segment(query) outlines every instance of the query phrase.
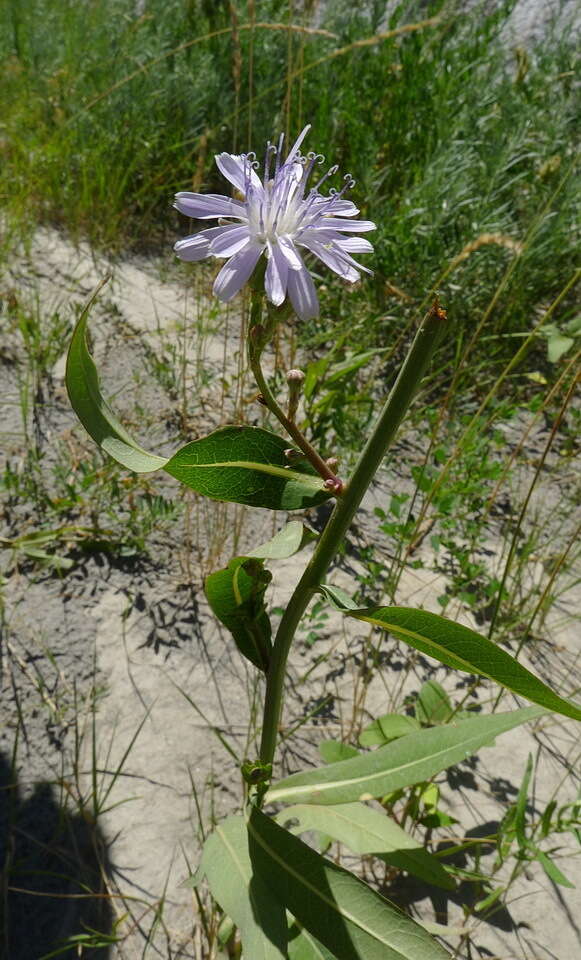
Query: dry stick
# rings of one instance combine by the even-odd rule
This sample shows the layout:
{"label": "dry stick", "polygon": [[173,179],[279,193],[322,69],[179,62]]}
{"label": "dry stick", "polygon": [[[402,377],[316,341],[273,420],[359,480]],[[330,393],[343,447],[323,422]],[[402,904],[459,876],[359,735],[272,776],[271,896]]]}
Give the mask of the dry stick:
{"label": "dry stick", "polygon": [[[495,605],[488,634],[490,640],[494,632],[506,584],[516,549],[518,539],[524,518],[539,477],[568,405],[581,378],[581,374],[576,374],[573,378],[569,389],[553,425],[523,503],[514,530]],[[514,659],[517,660],[527,639],[527,634],[523,633],[514,655]],[[493,712],[497,708],[504,693],[504,689],[501,689],[494,703]]]}
{"label": "dry stick", "polygon": [[249,105],[248,110],[247,141],[247,149],[250,150],[252,143],[252,130],[253,112],[251,107],[254,78],[254,46],[255,24],[256,13],[254,0],[248,0],[248,10],[250,35],[249,39],[248,60],[248,101]]}
{"label": "dry stick", "polygon": [[[554,311],[563,298],[581,275],[581,270],[578,270],[528,336],[513,359],[488,393],[456,445],[456,449],[446,463],[433,488],[423,502],[415,527],[418,530],[437,491],[460,453],[462,444],[479,416],[508,374],[524,354],[537,333]],[[521,251],[517,251],[517,255],[507,269],[489,305],[464,351],[457,370],[441,405],[438,419],[433,431],[429,450],[431,450],[442,422],[447,411],[457,383],[460,371],[467,361],[469,354],[485,323],[488,319],[502,292],[506,287],[517,265]],[[537,220],[528,231],[524,241],[520,246],[520,250],[524,250],[542,223],[546,212],[564,186],[573,169],[573,164],[562,178],[538,216]],[[440,285],[460,261],[463,251],[440,274],[430,292],[420,306],[420,310],[428,301],[428,297],[435,295]],[[405,565],[415,541],[413,537],[402,561]]]}
{"label": "dry stick", "polygon": [[[491,620],[488,636],[491,640],[495,628],[506,583],[510,570],[522,524],[534,490],[568,405],[573,396],[575,389],[581,378],[581,374],[577,373],[573,378],[562,405],[556,418],[535,471],[525,498],[520,510],[513,534],[494,610]],[[520,642],[514,658],[517,659],[524,643],[524,638]]]}
{"label": "dry stick", "polygon": [[567,545],[560,555],[552,570],[551,574],[526,627],[523,634],[524,637],[530,635],[534,621],[545,602],[546,598],[554,583],[556,578],[564,564],[573,546],[579,545],[581,534],[581,521],[574,531]]}
{"label": "dry stick", "polygon": [[[486,395],[458,440],[454,453],[447,460],[433,486],[422,505],[416,526],[423,520],[429,506],[433,500],[435,495],[448,475],[452,466],[458,457],[464,442],[477,422],[482,413],[501,385],[521,360],[540,329],[555,310],[570,290],[577,282],[581,276],[581,269],[578,269],[547,311],[534,327],[517,352],[509,362]],[[407,560],[409,553],[409,547],[403,562]],[[446,398],[442,406],[446,406]]]}
{"label": "dry stick", "polygon": [[487,500],[483,516],[483,521],[487,518],[503,483],[522,449],[533,427],[543,412],[547,409],[548,405],[561,388],[571,369],[575,367],[581,355],[580,349],[569,362],[545,398],[542,405],[535,413],[531,421],[522,435],[518,443],[505,463],[503,470]]}

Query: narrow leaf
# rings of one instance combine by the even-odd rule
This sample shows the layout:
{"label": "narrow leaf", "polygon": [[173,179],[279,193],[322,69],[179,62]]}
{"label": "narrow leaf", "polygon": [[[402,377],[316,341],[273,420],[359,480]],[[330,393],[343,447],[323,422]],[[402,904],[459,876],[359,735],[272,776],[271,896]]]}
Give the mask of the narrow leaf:
{"label": "narrow leaf", "polygon": [[218,429],[207,436],[188,444],[171,457],[165,467],[166,471],[193,490],[212,499],[233,502],[277,510],[304,509],[324,502],[331,495],[324,487],[322,479],[309,464],[300,464],[291,468],[285,454],[288,444],[286,440],[258,427],[238,426],[227,426]]}
{"label": "narrow leaf", "polygon": [[526,826],[526,809],[528,794],[528,790],[533,768],[533,755],[529,753],[525,772],[519,790],[516,802],[515,809],[514,826],[517,839],[520,848],[523,850],[527,847]]}
{"label": "narrow leaf", "polygon": [[250,857],[256,874],[270,886],[276,896],[308,931],[320,941],[339,960],[444,960],[450,956],[417,924],[351,873],[322,857],[254,807],[248,823]]}
{"label": "narrow leaf", "polygon": [[333,585],[327,584],[320,584],[317,589],[319,593],[333,605],[343,613],[350,611],[359,612],[356,604],[343,589]]}
{"label": "narrow leaf", "polygon": [[89,312],[106,280],[98,286],[84,308],[75,327],[67,357],[65,381],[70,403],[77,416],[93,440],[108,454],[121,464],[136,472],[150,472],[164,467],[168,460],[149,453],[139,446],[117,419],[101,392],[97,370],[88,349],[86,335]]}
{"label": "narrow leaf", "polygon": [[210,606],[215,615],[231,633],[240,652],[256,666],[263,671],[267,671],[272,646],[271,639],[271,627],[264,603],[264,593],[272,577],[271,573],[264,569],[263,561],[254,558],[238,557],[231,560],[227,568],[213,573],[207,576],[204,585],[204,590]]}
{"label": "narrow leaf", "polygon": [[299,521],[290,521],[271,539],[258,547],[249,551],[248,556],[265,559],[285,559],[292,556],[313,540],[317,538],[317,534],[309,529]]}
{"label": "narrow leaf", "polygon": [[495,643],[464,626],[427,611],[395,607],[378,607],[365,610],[344,609],[344,613],[388,631],[411,646],[449,666],[463,671],[482,675],[550,710],[581,721],[581,707],[561,697]]}
{"label": "narrow leaf", "polygon": [[213,897],[239,928],[245,956],[254,960],[282,960],[286,959],[287,931],[286,911],[276,897],[270,884],[255,875],[250,860],[248,846],[248,833],[244,819],[239,816],[231,816],[219,824],[206,841],[198,873],[205,875]]}
{"label": "narrow leaf", "polygon": [[439,861],[433,857],[415,840],[386,815],[359,802],[329,806],[299,804],[284,809],[277,817],[277,821],[294,833],[301,833],[310,830],[323,830],[335,840],[344,844],[355,853],[362,855],[381,855],[386,862],[422,879],[427,882],[448,889],[453,889],[455,884]]}
{"label": "narrow leaf", "polygon": [[549,856],[537,848],[535,848],[535,855],[549,879],[558,885],[570,888],[575,888],[575,884],[569,880],[549,857]]}
{"label": "narrow leaf", "polygon": [[528,707],[508,713],[488,715],[454,721],[448,725],[421,730],[400,738],[372,752],[329,766],[291,775],[272,787],[266,796],[269,802],[332,804],[346,803],[370,796],[377,797],[428,779],[450,766],[461,761],[492,741],[500,734],[542,715],[544,711],[537,707]]}

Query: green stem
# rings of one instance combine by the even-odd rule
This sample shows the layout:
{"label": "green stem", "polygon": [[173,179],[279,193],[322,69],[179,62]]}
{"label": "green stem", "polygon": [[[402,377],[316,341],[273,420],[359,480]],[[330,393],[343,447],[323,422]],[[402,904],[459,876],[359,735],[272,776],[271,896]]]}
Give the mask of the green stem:
{"label": "green stem", "polygon": [[[276,400],[264,376],[260,362],[260,358],[263,347],[261,340],[262,295],[258,293],[253,293],[251,312],[251,326],[248,339],[248,361],[262,397],[267,408],[271,411],[319,474],[325,480],[337,485],[338,479],[328,465],[306,439],[294,421],[286,415]],[[335,492],[340,493],[341,483],[335,488]],[[254,337],[253,331],[259,335]]]}
{"label": "green stem", "polygon": [[446,314],[435,304],[424,318],[373,431],[362,452],[349,482],[337,503],[313,554],[288,604],[279,626],[273,648],[267,677],[260,758],[262,762],[273,763],[282,707],[286,662],[295,632],[309,602],[324,577],[351,522],[410,404],[445,329]]}

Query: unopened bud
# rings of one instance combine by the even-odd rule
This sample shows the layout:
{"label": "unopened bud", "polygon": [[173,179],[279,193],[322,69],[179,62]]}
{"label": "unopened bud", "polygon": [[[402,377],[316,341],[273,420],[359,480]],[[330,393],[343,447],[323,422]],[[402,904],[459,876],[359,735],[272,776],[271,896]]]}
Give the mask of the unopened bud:
{"label": "unopened bud", "polygon": [[330,478],[324,481],[324,486],[328,491],[332,491],[338,497],[343,491],[343,483],[341,479],[336,477],[334,478]]}
{"label": "unopened bud", "polygon": [[292,369],[287,372],[286,378],[289,385],[295,384],[295,383],[300,385],[304,382],[305,378],[304,372],[298,369]]}
{"label": "unopened bud", "polygon": [[288,419],[294,422],[298,407],[301,389],[305,379],[305,375],[300,369],[292,369],[287,372],[286,378],[289,388]]}
{"label": "unopened bud", "polygon": [[290,462],[296,462],[304,458],[304,454],[297,450],[293,448],[288,448],[284,450],[284,455],[286,459]]}

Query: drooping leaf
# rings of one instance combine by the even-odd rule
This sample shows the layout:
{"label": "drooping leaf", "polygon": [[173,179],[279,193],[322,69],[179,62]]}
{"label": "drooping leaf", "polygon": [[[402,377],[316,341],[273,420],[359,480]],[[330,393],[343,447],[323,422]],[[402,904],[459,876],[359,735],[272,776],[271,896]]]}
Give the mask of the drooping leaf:
{"label": "drooping leaf", "polygon": [[358,611],[357,605],[342,588],[329,584],[321,584],[317,587],[317,591],[334,606],[344,614],[348,610]]}
{"label": "drooping leaf", "polygon": [[535,856],[538,860],[546,874],[555,884],[569,888],[575,888],[575,884],[566,877],[549,856],[539,849],[535,847]]}
{"label": "drooping leaf", "polygon": [[277,821],[294,833],[301,833],[310,830],[324,830],[335,840],[344,844],[355,853],[362,855],[378,854],[388,863],[416,876],[429,883],[448,889],[453,889],[455,884],[440,862],[385,814],[360,803],[348,803],[329,806],[298,804],[284,809],[277,817]]}
{"label": "drooping leaf", "polygon": [[335,960],[332,954],[306,930],[294,921],[289,929],[289,933],[288,954],[289,960]]}
{"label": "drooping leaf", "polygon": [[414,717],[399,714],[389,713],[377,718],[360,733],[359,742],[363,747],[382,745],[421,728],[418,722]]}
{"label": "drooping leaf", "polygon": [[272,786],[265,799],[270,802],[332,804],[347,803],[369,797],[377,797],[428,779],[450,766],[461,761],[492,741],[500,734],[542,715],[546,711],[532,706],[508,713],[488,715],[454,721],[448,725],[421,730],[400,738],[374,751],[339,763],[292,775]]}
{"label": "drooping leaf", "polygon": [[387,351],[391,348],[384,348],[382,349],[366,351],[358,354],[348,356],[345,360],[331,366],[328,373],[325,377],[325,386],[329,385],[356,371],[367,364],[371,360]]}
{"label": "drooping leaf", "polygon": [[318,747],[320,755],[324,762],[328,764],[351,758],[359,755],[359,751],[351,745],[332,740],[324,740],[319,743]]}
{"label": "drooping leaf", "polygon": [[261,428],[235,425],[219,428],[207,436],[189,443],[172,456],[165,466],[166,471],[191,489],[212,499],[233,502],[277,510],[293,510],[307,508],[324,502],[331,495],[324,487],[322,479],[309,464],[302,462],[291,467],[285,453],[289,446],[288,441]]}
{"label": "drooping leaf", "polygon": [[207,575],[204,585],[204,590],[210,606],[215,615],[231,633],[240,652],[257,667],[263,671],[267,671],[272,646],[270,621],[264,603],[264,593],[272,578],[272,574],[264,568],[263,561],[248,557],[235,557],[226,568]]}
{"label": "drooping leaf", "polygon": [[279,901],[283,903],[296,919],[339,960],[444,960],[450,955],[417,924],[369,887],[353,874],[324,858],[254,807],[248,821],[250,858],[256,875],[268,883]]}
{"label": "drooping leaf", "polygon": [[284,960],[287,956],[287,923],[285,908],[277,898],[270,884],[259,877],[253,869],[249,855],[247,826],[242,816],[231,816],[219,824],[206,840],[197,878],[205,875],[212,895],[240,930],[244,955],[253,960]]}
{"label": "drooping leaf", "polygon": [[427,611],[401,607],[378,607],[354,610],[345,606],[343,610],[344,614],[374,625],[391,633],[411,646],[453,668],[487,677],[510,690],[547,709],[581,721],[581,707],[561,697],[511,656],[502,648],[487,638],[464,626]]}
{"label": "drooping leaf", "polygon": [[432,725],[440,723],[447,723],[453,712],[453,707],[446,692],[440,684],[434,680],[429,680],[422,685],[419,692],[418,699],[415,705],[415,711],[417,719],[421,723]]}
{"label": "drooping leaf", "polygon": [[285,559],[292,556],[317,537],[316,533],[308,528],[300,521],[290,521],[271,539],[258,547],[248,551],[248,556],[265,559]]}
{"label": "drooping leaf", "polygon": [[77,416],[93,440],[108,454],[121,464],[136,472],[152,472],[165,466],[167,460],[147,452],[132,438],[116,417],[101,393],[98,374],[94,362],[88,349],[86,338],[88,315],[105,281],[98,286],[84,308],[75,327],[67,356],[65,382],[71,405]]}

